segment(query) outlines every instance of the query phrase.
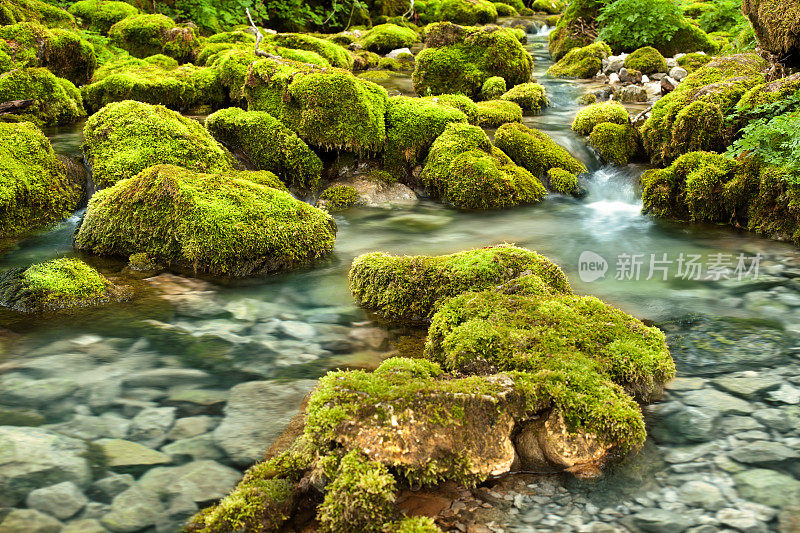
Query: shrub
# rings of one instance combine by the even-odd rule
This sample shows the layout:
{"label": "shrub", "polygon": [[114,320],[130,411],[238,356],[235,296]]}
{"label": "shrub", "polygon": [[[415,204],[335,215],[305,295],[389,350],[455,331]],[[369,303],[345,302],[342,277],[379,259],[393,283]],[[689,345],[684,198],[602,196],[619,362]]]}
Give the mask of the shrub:
{"label": "shrub", "polygon": [[581,135],[589,135],[596,125],[605,122],[610,122],[618,124],[627,124],[631,121],[627,110],[621,103],[611,101],[592,104],[578,111],[572,124],[572,130]]}
{"label": "shrub", "polygon": [[708,33],[723,31],[730,31],[740,27],[747,22],[741,12],[741,0],[715,0],[710,4],[711,8],[700,14],[698,21],[701,28]]}
{"label": "shrub", "polygon": [[643,46],[651,46],[664,42],[669,42],[676,33],[686,24],[679,3],[674,0],[615,0],[602,10],[597,19],[601,26],[598,38],[606,42],[616,50],[634,50]]}
{"label": "shrub", "polygon": [[727,152],[730,156],[735,157],[746,154],[754,156],[768,165],[785,168],[794,182],[800,183],[800,111],[776,116],[770,119],[762,118],[751,122],[744,127],[739,138],[729,147]]}
{"label": "shrub", "polygon": [[638,49],[625,58],[625,67],[639,71],[646,75],[649,75],[660,72],[667,72],[668,68],[665,60],[659,51],[650,46]]}

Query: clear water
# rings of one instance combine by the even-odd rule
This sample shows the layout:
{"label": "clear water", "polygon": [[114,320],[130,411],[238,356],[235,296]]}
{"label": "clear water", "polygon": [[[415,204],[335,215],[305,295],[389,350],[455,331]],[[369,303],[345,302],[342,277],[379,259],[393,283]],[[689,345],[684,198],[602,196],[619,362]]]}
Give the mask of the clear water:
{"label": "clear water", "polygon": [[[763,285],[678,280],[616,280],[612,272],[619,254],[703,254],[762,254],[762,275],[800,270],[800,254],[794,247],[723,227],[673,223],[642,216],[637,184],[642,167],[616,168],[602,165],[583,140],[568,129],[578,107],[574,101],[587,88],[585,83],[543,78],[548,63],[544,34],[530,36],[528,48],[536,59],[536,75],[546,87],[551,105],[542,115],[525,118],[525,124],[543,130],[587,164],[591,171],[582,181],[589,194],[581,200],[553,195],[537,206],[487,213],[456,212],[425,200],[412,209],[353,209],[336,216],[339,229],[334,256],[314,269],[261,279],[222,283],[211,280],[190,295],[198,305],[161,301],[144,288],[133,302],[56,320],[49,317],[28,318],[7,312],[0,313],[0,325],[10,331],[0,349],[0,380],[25,379],[31,383],[56,378],[72,380],[80,386],[54,403],[33,405],[50,424],[70,424],[76,414],[134,416],[136,400],[148,407],[168,406],[176,387],[124,387],[119,394],[124,401],[87,409],[87,390],[132,371],[160,368],[203,368],[212,379],[197,388],[225,391],[246,380],[277,380],[279,384],[318,377],[331,368],[378,360],[386,345],[353,341],[353,332],[370,329],[366,315],[354,306],[347,288],[347,270],[353,257],[376,249],[399,254],[441,254],[508,241],[541,252],[562,266],[577,292],[597,296],[641,318],[658,323],[689,315],[770,319],[777,330],[787,329],[792,338],[799,332],[798,307],[789,303],[800,288],[790,276],[774,278],[766,290]],[[72,218],[23,242],[0,257],[0,267],[21,266],[71,253],[71,238],[80,213]],[[567,485],[572,490],[596,495],[631,494],[650,488],[654,479],[609,473],[602,484]],[[578,277],[578,257],[588,249],[608,260],[611,269],[604,279],[585,283]],[[57,152],[73,155],[80,154],[80,126],[48,131]],[[281,320],[313,325],[318,336],[294,341],[274,329]],[[264,421],[278,432],[285,424],[285,415],[299,409],[298,399]],[[385,85],[394,92],[411,93],[409,76],[397,75]],[[86,258],[110,275],[120,275],[122,263]],[[200,338],[223,356],[209,361],[197,347]],[[648,454],[630,460],[620,468],[625,472],[638,469],[652,456]],[[647,448],[663,455],[676,445],[650,440]],[[794,368],[781,361],[762,361],[760,370]],[[797,431],[772,435],[797,447]],[[222,452],[216,460],[242,468]],[[690,378],[693,370],[679,363],[680,375]],[[665,464],[660,472],[670,484],[671,467]],[[728,325],[719,335],[736,334],[737,325]],[[520,531],[534,527],[519,521]],[[782,463],[773,469],[787,473]]]}

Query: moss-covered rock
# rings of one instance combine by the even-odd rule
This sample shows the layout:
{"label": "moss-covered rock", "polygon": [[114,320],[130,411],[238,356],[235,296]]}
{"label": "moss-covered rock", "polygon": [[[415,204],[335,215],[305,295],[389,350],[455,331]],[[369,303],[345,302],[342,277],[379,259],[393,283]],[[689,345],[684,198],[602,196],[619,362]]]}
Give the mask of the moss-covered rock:
{"label": "moss-covered rock", "polygon": [[170,165],[156,165],[95,194],[91,200],[84,219],[75,238],[75,248],[96,254],[127,257],[135,253],[145,253],[156,261],[180,269],[219,275],[244,276],[293,268],[323,257],[332,252],[337,227],[330,216],[278,189],[283,184],[270,172],[230,172],[203,174]]}
{"label": "moss-covered rock", "polygon": [[506,123],[513,122],[522,122],[522,108],[517,104],[513,102],[505,100],[490,100],[477,103],[478,111],[478,125],[485,127],[498,127]]}
{"label": "moss-covered rock", "polygon": [[550,53],[555,60],[559,60],[574,48],[586,47],[594,42],[596,35],[592,30],[600,9],[606,4],[608,0],[573,0],[569,5],[550,34],[548,46]]}
{"label": "moss-covered rock", "polygon": [[182,63],[193,61],[195,57],[200,44],[199,35],[196,27],[187,25],[179,25],[167,16],[159,14],[141,14],[127,17],[114,24],[108,31],[109,38],[114,45],[128,51],[131,55],[141,58],[158,54],[162,54],[173,58]]}
{"label": "moss-covered rock", "polygon": [[519,105],[522,109],[524,113],[535,113],[540,111],[548,105],[545,89],[542,85],[532,82],[517,85],[500,96],[499,99],[513,102]]}
{"label": "moss-covered rock", "polygon": [[52,126],[73,124],[86,116],[80,92],[70,81],[57,77],[45,68],[19,68],[0,75],[0,92],[4,100],[33,100],[33,104],[25,110],[24,115],[6,115],[0,118],[5,118],[19,120],[31,120],[40,125]]}
{"label": "moss-covered rock", "polygon": [[677,61],[679,66],[683,67],[689,73],[693,72],[713,60],[713,57],[704,53],[690,53],[680,57]]}
{"label": "moss-covered rock", "polygon": [[589,142],[603,160],[609,163],[625,166],[641,152],[640,146],[639,133],[632,125],[603,122],[594,127],[589,137]]}
{"label": "moss-covered rock", "polygon": [[225,50],[214,56],[209,66],[218,72],[221,84],[228,93],[228,98],[231,103],[243,107],[247,104],[244,92],[244,87],[251,64],[257,59],[252,51],[233,48]]}
{"label": "moss-covered rock", "polygon": [[564,78],[591,78],[602,69],[602,60],[610,56],[612,52],[610,47],[605,43],[601,41],[581,48],[573,48],[556,63],[548,69],[547,74],[553,77]]}
{"label": "moss-covered rock", "polygon": [[454,93],[462,93],[474,99],[479,96],[484,83],[490,77],[497,76],[505,79],[507,86],[512,86],[530,81],[533,62],[530,55],[522,46],[510,30],[493,27],[467,28],[445,22],[433,25],[427,29],[426,40],[426,48],[417,55],[415,68],[412,78],[415,92],[419,95]]}
{"label": "moss-covered rock", "polygon": [[782,101],[786,102],[786,112],[796,111],[799,106],[796,102],[793,107],[790,101],[800,89],[800,72],[786,77],[777,79],[768,83],[760,84],[747,91],[736,104],[736,113],[747,118],[763,118],[758,109],[762,106],[768,107]]}
{"label": "moss-covered rock", "polygon": [[135,176],[146,168],[159,164],[174,164],[199,172],[223,172],[233,170],[233,159],[229,152],[219,145],[201,124],[164,107],[133,101],[110,103],[88,119],[84,129],[84,152],[91,167],[94,181],[99,188],[109,187],[121,180]]}
{"label": "moss-covered rock", "polygon": [[495,134],[495,145],[510,157],[514,162],[523,167],[539,178],[543,178],[551,168],[559,168],[574,174],[580,174],[587,171],[585,165],[570,155],[568,151],[557,144],[545,133],[518,123],[509,123],[500,127]]}
{"label": "moss-covered rock", "polygon": [[649,75],[660,72],[668,72],[667,64],[665,59],[658,50],[652,47],[648,46],[636,50],[625,58],[625,67],[629,69],[633,69],[641,72],[642,74]]}
{"label": "moss-covered rock", "polygon": [[32,124],[23,122],[14,124],[0,123],[0,241],[12,238],[46,224],[64,219],[75,209],[82,195],[83,188],[81,183],[75,183],[68,177],[64,164],[58,159],[45,135]]}
{"label": "moss-covered rock", "polygon": [[540,254],[516,246],[502,245],[461,252],[443,256],[395,256],[378,252],[362,255],[354,260],[349,275],[350,289],[359,304],[386,320],[412,323],[425,322],[431,318],[441,300],[472,290],[481,290],[502,284],[527,272],[532,273],[541,278],[552,292],[570,294],[571,289],[565,275],[556,265]]}
{"label": "moss-covered rock", "polygon": [[313,192],[319,183],[323,165],[319,157],[293,132],[265,111],[245,111],[240,108],[229,108],[215,112],[206,119],[205,125],[212,135],[235,153],[244,157],[255,169],[271,171],[276,174],[289,186],[303,193]]}
{"label": "moss-covered rock", "polygon": [[91,84],[84,86],[81,90],[85,105],[90,112],[95,112],[109,103],[130,100],[161,105],[175,110],[192,113],[205,112],[223,107],[228,100],[229,95],[219,70],[208,67],[200,67],[190,64],[180,65],[172,58],[160,54],[143,59],[139,59],[129,56],[108,62],[96,71]]}
{"label": "moss-covered rock", "polygon": [[75,17],[65,10],[58,7],[39,0],[4,0],[0,6],[0,25],[11,25],[16,23],[29,21],[38,22],[50,28],[73,28],[75,25]]}
{"label": "moss-covered rock", "polygon": [[262,59],[251,66],[245,86],[245,93],[250,111],[266,111],[297,133],[299,137],[312,146],[330,150],[343,150],[362,153],[382,151],[386,136],[384,117],[388,100],[387,91],[376,84],[356,77],[350,72],[331,68],[323,69],[310,65],[284,60]]}
{"label": "moss-covered rock", "polygon": [[492,3],[486,0],[442,0],[439,6],[437,16],[437,20],[448,21],[458,24],[468,25],[485,24],[490,23],[495,21],[498,15],[497,11]]}
{"label": "moss-covered rock", "polygon": [[610,101],[592,104],[581,110],[577,113],[572,125],[572,130],[581,135],[589,135],[596,125],[601,123],[608,122],[618,124],[630,124],[630,118],[628,112],[624,106],[617,102]]}
{"label": "moss-covered rock", "polygon": [[[315,53],[325,59],[331,66],[347,70],[351,70],[353,66],[353,58],[345,48],[329,40],[316,37],[307,34],[295,33],[284,33],[282,34],[274,34],[265,36],[264,44],[273,44],[288,50],[302,50]],[[293,57],[284,54],[285,59],[307,62],[299,57]]]}
{"label": "moss-covered rock", "polygon": [[8,50],[9,63],[0,70],[4,71],[22,67],[46,67],[56,76],[67,79],[78,86],[88,82],[97,64],[97,57],[93,46],[75,32],[64,29],[49,29],[36,22],[22,22],[12,25],[0,27],[0,43],[6,42],[2,47]]}
{"label": "moss-covered rock", "polygon": [[0,306],[27,313],[95,306],[129,297],[129,291],[116,286],[96,270],[80,260],[67,258],[62,258],[33,265],[27,268],[14,268],[0,274]]}
{"label": "moss-covered rock", "polygon": [[387,168],[409,171],[418,164],[422,163],[427,155],[429,148],[450,123],[468,123],[467,115],[457,108],[449,104],[448,100],[443,95],[438,97],[413,98],[404,96],[396,96],[389,99],[386,115],[386,143],[384,155],[384,163]]}
{"label": "moss-covered rock", "polygon": [[139,10],[131,4],[122,1],[106,0],[79,0],[70,6],[68,10],[71,14],[83,20],[88,30],[98,32],[102,34],[107,34],[110,28],[116,23],[129,16],[138,14]]}
{"label": "moss-covered rock", "polygon": [[498,17],[514,17],[519,16],[518,11],[510,5],[498,2],[493,2],[493,6],[494,6],[497,13]]}
{"label": "moss-covered rock", "polygon": [[581,190],[578,181],[577,176],[573,173],[558,167],[552,167],[547,172],[547,183],[550,190],[557,193],[567,195],[581,195]]}
{"label": "moss-covered rock", "polygon": [[361,41],[362,46],[367,50],[380,54],[385,54],[393,50],[401,48],[409,47],[420,41],[419,35],[413,29],[392,24],[381,24],[374,27],[365,33]]}
{"label": "moss-covered rock", "polygon": [[800,6],[792,0],[742,0],[742,12],[749,18],[758,39],[764,49],[786,59],[793,64],[800,64]]}
{"label": "moss-covered rock", "polygon": [[748,90],[766,81],[762,73],[766,63],[755,54],[740,54],[716,59],[686,77],[674,91],[659,100],[653,107],[651,115],[640,129],[645,150],[654,164],[668,164],[682,154],[698,150],[721,150],[726,144],[725,117],[732,113],[737,103]]}
{"label": "moss-covered rock", "polygon": [[483,84],[481,91],[481,95],[484,100],[494,100],[498,98],[507,91],[506,80],[498,76],[494,76],[487,79]]}
{"label": "moss-covered rock", "polygon": [[499,149],[493,146],[484,132],[478,127],[465,124],[454,123],[447,126],[445,130],[432,145],[420,179],[431,197],[454,207],[464,209],[492,209],[513,207],[518,205],[536,203],[544,197],[545,190],[539,180],[526,170],[514,164],[510,158]]}
{"label": "moss-covered rock", "polygon": [[320,195],[318,205],[324,207],[331,212],[344,210],[354,206],[358,202],[359,198],[358,192],[354,187],[346,185],[334,185],[324,190]]}
{"label": "moss-covered rock", "polygon": [[684,26],[678,29],[669,41],[659,42],[653,45],[666,57],[671,57],[681,53],[690,53],[702,51],[707,53],[714,54],[719,51],[720,45],[700,28],[688,22]]}

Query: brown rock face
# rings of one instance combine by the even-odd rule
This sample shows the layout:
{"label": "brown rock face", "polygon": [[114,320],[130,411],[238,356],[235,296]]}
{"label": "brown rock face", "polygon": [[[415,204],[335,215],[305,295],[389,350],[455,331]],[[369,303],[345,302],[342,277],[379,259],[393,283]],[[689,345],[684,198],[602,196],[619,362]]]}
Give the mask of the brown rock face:
{"label": "brown rock face", "polygon": [[795,0],[742,0],[742,11],[750,20],[760,43],[763,48],[777,55],[783,62],[795,65],[800,64],[800,4]]}

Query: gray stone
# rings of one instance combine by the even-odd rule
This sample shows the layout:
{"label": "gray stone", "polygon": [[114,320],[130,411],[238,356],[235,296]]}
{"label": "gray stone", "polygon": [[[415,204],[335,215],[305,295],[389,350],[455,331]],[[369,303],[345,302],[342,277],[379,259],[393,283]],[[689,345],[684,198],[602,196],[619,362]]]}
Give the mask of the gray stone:
{"label": "gray stone", "polygon": [[176,406],[182,416],[186,417],[198,415],[217,415],[222,413],[222,410],[228,398],[228,391],[224,390],[212,389],[179,388],[170,391],[165,402],[166,404]]}
{"label": "gray stone", "polygon": [[310,324],[298,321],[284,321],[279,324],[278,329],[279,332],[288,337],[300,340],[309,340],[314,338],[317,333],[315,328]]}
{"label": "gray stone", "polygon": [[712,484],[704,481],[689,481],[679,488],[679,493],[681,501],[689,505],[703,508],[712,511],[721,509],[725,504],[725,500],[719,488]]}
{"label": "gray stone", "polygon": [[734,434],[746,431],[757,430],[761,430],[765,427],[752,417],[736,415],[725,416],[720,422],[719,426],[725,433]]}
{"label": "gray stone", "polygon": [[723,414],[739,414],[746,415],[752,413],[753,407],[749,403],[741,399],[720,391],[713,389],[701,389],[703,390],[690,391],[681,396],[684,403],[700,408],[704,411],[714,411]]}
{"label": "gray stone", "polygon": [[74,483],[68,481],[50,486],[37,489],[29,493],[26,499],[26,506],[53,516],[59,519],[64,520],[69,518],[75,515],[84,508],[88,501],[86,497]]}
{"label": "gray stone", "polygon": [[672,78],[679,82],[683,80],[689,73],[683,68],[679,66],[676,66],[671,68],[668,75]]}
{"label": "gray stone", "polygon": [[208,416],[202,415],[198,416],[186,417],[177,419],[167,436],[168,440],[175,441],[197,436],[208,432],[214,429],[217,425],[219,421],[215,418]]}
{"label": "gray stone", "polygon": [[234,487],[241,477],[240,472],[210,460],[202,460],[175,467],[159,467],[151,469],[139,479],[139,486],[163,497],[174,497],[179,495],[186,497],[199,504],[206,503],[222,498]]}
{"label": "gray stone", "polygon": [[165,441],[175,419],[176,407],[157,407],[155,408],[147,408],[138,413],[133,419],[129,430],[128,439],[152,448],[157,448]]}
{"label": "gray stone", "polygon": [[777,403],[781,403],[793,405],[796,405],[800,403],[800,388],[795,387],[785,382],[778,390],[768,393],[767,396],[768,400]]}
{"label": "gray stone", "polygon": [[713,410],[704,410],[685,406],[677,402],[672,402],[658,406],[653,406],[648,410],[656,414],[658,421],[651,431],[652,436],[659,442],[681,444],[685,443],[709,441],[715,437],[715,423],[717,412]]}
{"label": "gray stone", "polygon": [[60,531],[60,533],[106,533],[109,531],[96,519],[79,519],[66,524]]}
{"label": "gray stone", "polygon": [[89,502],[86,506],[83,511],[78,518],[82,520],[85,519],[96,519],[98,520],[107,514],[111,511],[111,507],[109,504],[98,502]]}
{"label": "gray stone", "polygon": [[800,453],[792,449],[777,442],[771,441],[755,441],[735,448],[729,455],[735,460],[742,463],[770,467],[777,467],[785,463],[797,461],[800,457]]}
{"label": "gray stone", "polygon": [[0,532],[5,533],[58,533],[61,529],[62,525],[59,521],[52,517],[35,510],[29,509],[13,509],[0,524]]}
{"label": "gray stone", "polygon": [[716,516],[717,520],[724,525],[732,527],[740,531],[757,533],[766,532],[767,528],[766,524],[760,521],[752,511],[729,508],[719,510]]}
{"label": "gray stone", "polygon": [[216,446],[213,435],[209,433],[175,441],[162,447],[161,451],[171,456],[174,462],[180,462],[187,459],[193,460],[210,459],[221,459],[224,455],[222,451]]}
{"label": "gray stone", "polygon": [[677,377],[671,382],[667,384],[666,388],[670,391],[688,391],[701,389],[705,387],[706,380],[702,378],[690,377]]}
{"label": "gray stone", "polygon": [[399,57],[400,55],[405,54],[409,54],[413,55],[410,49],[406,47],[404,48],[395,49],[386,54],[386,58],[391,58],[395,59]]}
{"label": "gray stone", "polygon": [[131,422],[127,419],[111,413],[105,413],[100,416],[88,416],[79,414],[74,416],[71,420],[58,424],[46,426],[46,428],[65,435],[86,440],[95,440],[101,438],[124,438],[127,436]]}
{"label": "gray stone", "polygon": [[179,385],[207,385],[213,381],[212,376],[206,372],[198,369],[184,368],[157,368],[136,372],[126,376],[123,382],[129,387],[142,387],[165,388],[173,387]]}
{"label": "gray stone", "polygon": [[800,418],[794,417],[785,409],[773,408],[764,408],[756,410],[752,413],[753,418],[764,424],[767,428],[776,430],[780,432],[789,432],[800,424]]}
{"label": "gray stone", "polygon": [[800,505],[800,481],[786,475],[770,469],[752,469],[734,475],[734,481],[742,497],[767,506],[780,508],[792,505]]}
{"label": "gray stone", "polygon": [[724,376],[713,380],[714,385],[725,391],[752,401],[760,398],[764,392],[776,389],[784,382],[779,376],[759,375],[753,372],[735,376]]}
{"label": "gray stone", "polygon": [[100,502],[107,503],[111,503],[114,497],[123,492],[135,484],[133,476],[129,474],[118,474],[112,473],[107,476],[93,482],[85,493],[94,500]]}
{"label": "gray stone", "polygon": [[272,442],[285,428],[298,411],[304,397],[317,383],[313,380],[299,380],[288,383],[281,383],[273,381],[256,381],[239,384],[231,389],[228,403],[225,408],[225,417],[213,433],[216,444],[238,465],[247,466],[262,458],[264,452]]}
{"label": "gray stone", "polygon": [[18,374],[7,374],[0,377],[0,402],[7,405],[38,408],[51,405],[72,394],[79,388],[74,379],[62,378],[31,379]]}
{"label": "gray stone", "polygon": [[116,496],[111,505],[111,511],[101,518],[101,524],[111,531],[118,533],[132,533],[153,525],[157,523],[160,514],[164,512],[164,508],[156,493],[135,485],[124,492]]}
{"label": "gray stone", "polygon": [[102,439],[94,442],[98,444],[105,455],[107,460],[107,466],[112,470],[118,472],[135,474],[155,465],[166,464],[171,463],[171,458],[167,455],[137,443],[120,439]]}
{"label": "gray stone", "polygon": [[23,427],[0,427],[0,506],[13,506],[20,502],[32,490],[70,480],[80,487],[86,487],[91,479],[90,467],[84,456],[88,450],[87,444],[82,441],[50,432],[41,428]]}
{"label": "gray stone", "polygon": [[647,91],[644,87],[636,85],[629,85],[622,88],[614,94],[614,99],[623,103],[629,103],[646,102],[648,99]]}
{"label": "gray stone", "polygon": [[693,521],[684,515],[678,512],[669,511],[664,509],[651,508],[645,509],[631,516],[631,522],[639,529],[647,533],[681,533],[693,525]]}

